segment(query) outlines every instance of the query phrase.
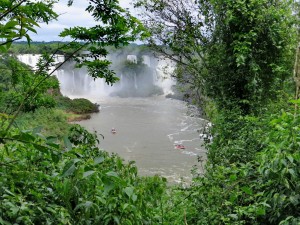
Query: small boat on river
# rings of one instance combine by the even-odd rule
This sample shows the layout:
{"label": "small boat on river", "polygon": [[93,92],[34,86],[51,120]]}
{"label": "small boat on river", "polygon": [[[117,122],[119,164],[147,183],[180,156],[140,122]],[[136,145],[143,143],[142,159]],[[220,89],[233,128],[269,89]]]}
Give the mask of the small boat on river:
{"label": "small boat on river", "polygon": [[178,149],[185,149],[185,146],[181,144],[175,144],[175,148]]}

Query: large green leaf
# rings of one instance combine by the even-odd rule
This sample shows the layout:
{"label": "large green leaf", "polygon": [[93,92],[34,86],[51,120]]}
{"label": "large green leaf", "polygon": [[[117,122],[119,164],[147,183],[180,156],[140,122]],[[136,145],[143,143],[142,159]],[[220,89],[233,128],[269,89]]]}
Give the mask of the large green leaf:
{"label": "large green leaf", "polygon": [[106,173],[107,176],[119,178],[119,176],[116,172],[112,171],[110,171]]}
{"label": "large green leaf", "polygon": [[83,178],[85,178],[95,173],[97,171],[90,170],[92,171],[87,171],[83,173]]}
{"label": "large green leaf", "polygon": [[102,163],[104,161],[104,157],[96,157],[94,160],[94,165],[96,165]]}
{"label": "large green leaf", "polygon": [[127,197],[131,197],[133,194],[134,188],[132,187],[126,187],[124,190],[124,192],[129,196]]}
{"label": "large green leaf", "polygon": [[62,177],[66,177],[72,175],[73,175],[73,174],[76,169],[76,163],[82,160],[78,159],[74,159],[70,161],[65,165],[65,166],[62,172]]}

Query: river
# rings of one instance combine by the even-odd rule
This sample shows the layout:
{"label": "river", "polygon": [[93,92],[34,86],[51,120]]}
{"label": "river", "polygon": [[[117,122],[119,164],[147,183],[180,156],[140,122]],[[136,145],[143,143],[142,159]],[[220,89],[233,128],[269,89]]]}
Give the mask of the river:
{"label": "river", "polygon": [[[100,113],[93,114],[90,120],[78,122],[83,126],[90,131],[94,131],[104,136],[104,141],[99,134],[100,144],[100,148],[112,153],[113,152],[118,154],[127,161],[135,161],[140,173],[138,174],[147,176],[158,174],[167,178],[170,183],[177,183],[181,181],[188,182],[191,180],[191,170],[195,164],[201,173],[201,166],[197,161],[198,156],[205,158],[206,154],[202,142],[197,131],[205,126],[206,121],[194,115],[193,110],[189,110],[184,102],[177,100],[168,99],[163,96],[143,98],[131,98],[103,97],[113,93],[123,91],[127,92],[133,89],[133,93],[140,94],[136,96],[144,96],[147,90],[161,89],[164,94],[172,93],[172,86],[176,83],[171,74],[175,67],[173,63],[166,59],[159,59],[154,58],[150,55],[142,55],[140,59],[143,63],[143,69],[139,74],[130,72],[126,77],[126,64],[124,64],[124,60],[137,63],[138,55],[132,55],[133,53],[126,52],[117,56],[112,54],[111,59],[114,63],[123,68],[119,73],[119,77],[122,78],[119,84],[112,87],[105,84],[104,80],[100,79],[95,82],[84,70],[74,69],[72,63],[62,70],[55,71],[60,83],[60,89],[63,94],[72,98],[79,97],[84,97],[100,104]],[[18,55],[19,60],[33,67],[34,68],[41,55],[24,54],[26,55]],[[55,59],[56,63],[63,62],[65,57],[61,55],[55,55]],[[175,144],[182,144],[185,149],[178,149]],[[116,134],[110,133],[113,127],[117,130]],[[81,96],[71,96],[76,93]],[[100,96],[96,98],[92,96]]]}
{"label": "river", "polygon": [[[205,150],[202,146],[203,142],[199,137],[198,129],[204,126],[206,121],[193,115],[193,111],[188,113],[188,108],[184,102],[172,99],[168,99],[163,96],[145,98],[131,98],[103,97],[92,100],[100,104],[100,113],[92,114],[91,119],[82,121],[78,123],[90,131],[95,131],[99,134],[103,135],[104,139],[99,135],[100,143],[100,148],[112,153],[113,152],[118,154],[126,161],[135,161],[140,175],[146,175],[146,176],[158,174],[167,178],[170,183],[189,182],[191,179],[191,170],[195,164],[198,168],[202,168],[197,161],[197,156],[201,156],[205,158]],[[182,144],[186,149],[178,149],[175,144]],[[111,133],[112,128],[116,128],[116,134]]]}

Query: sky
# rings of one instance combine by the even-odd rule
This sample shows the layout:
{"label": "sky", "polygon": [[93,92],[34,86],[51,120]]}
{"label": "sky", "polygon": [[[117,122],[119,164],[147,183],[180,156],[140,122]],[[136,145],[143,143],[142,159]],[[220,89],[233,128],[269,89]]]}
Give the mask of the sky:
{"label": "sky", "polygon": [[[67,5],[67,0],[60,0],[54,7],[55,12],[60,15],[57,21],[53,21],[48,24],[40,24],[40,28],[37,28],[37,34],[31,34],[32,41],[65,41],[60,37],[58,36],[61,31],[66,28],[77,26],[87,26],[85,27],[91,26],[95,24],[93,19],[85,9],[88,4],[88,0],[74,0],[73,6],[69,7]],[[124,8],[129,8],[132,12],[131,0],[119,0],[120,5]]]}

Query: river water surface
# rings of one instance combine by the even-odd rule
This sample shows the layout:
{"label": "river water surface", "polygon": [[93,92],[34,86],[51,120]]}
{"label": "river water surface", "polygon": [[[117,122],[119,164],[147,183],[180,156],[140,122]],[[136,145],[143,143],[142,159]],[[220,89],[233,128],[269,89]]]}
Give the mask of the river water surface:
{"label": "river water surface", "polygon": [[[118,90],[117,85],[116,88],[105,85],[104,80],[98,80],[98,83],[91,81],[84,70],[81,75],[85,75],[83,79],[75,79],[75,71],[78,76],[80,71],[67,67],[66,69],[57,71],[57,76],[61,85],[61,92],[70,97],[84,97],[100,104],[100,113],[93,114],[91,120],[78,122],[89,130],[104,135],[104,141],[99,134],[99,139],[101,140],[100,147],[109,152],[113,152],[118,154],[127,161],[135,161],[141,175],[150,175],[159,174],[167,178],[172,183],[180,181],[181,176],[185,180],[190,180],[192,167],[197,164],[197,156],[205,157],[205,152],[197,130],[201,130],[205,123],[203,119],[193,116],[193,112],[187,113],[188,109],[185,103],[177,100],[167,99],[163,96],[147,98],[114,98],[106,97],[92,98],[92,94],[103,95]],[[151,68],[152,70],[153,85],[159,86],[164,92],[164,94],[170,93],[172,84],[176,83],[171,76],[171,72],[175,68],[173,64],[165,59],[161,60],[151,59],[150,56],[145,55],[143,59],[149,67],[147,71]],[[41,55],[35,55],[28,54],[17,56],[21,61],[33,67],[34,67]],[[136,78],[134,86],[130,85],[126,89],[134,88],[141,93],[145,87],[145,81],[138,89],[138,83]],[[56,55],[55,59],[57,63],[64,61],[64,56]],[[89,96],[69,96],[75,93],[84,93]],[[176,143],[184,145],[185,149],[179,149],[175,147]],[[110,133],[113,127],[117,130],[116,134]],[[136,59],[137,56],[131,55],[127,55],[127,61],[129,56]],[[124,82],[119,87],[123,88]],[[151,61],[155,62],[152,66]]]}
{"label": "river water surface", "polygon": [[[195,117],[192,111],[188,113],[188,109],[185,103],[179,100],[167,99],[162,96],[147,98],[126,98],[108,97],[92,100],[100,104],[100,113],[96,113],[92,115],[91,119],[79,122],[84,127],[90,131],[95,131],[99,134],[103,135],[104,139],[99,135],[100,147],[109,152],[113,152],[118,154],[127,161],[135,161],[140,175],[153,175],[158,174],[167,178],[169,182],[189,181],[191,178],[191,170],[194,165],[201,168],[197,160],[197,156],[205,157],[205,150],[202,146],[203,142],[199,137],[198,129],[204,126],[205,120]],[[185,149],[180,149],[176,148],[176,144],[180,144],[184,145]],[[111,133],[112,128],[116,128],[116,134]]]}

